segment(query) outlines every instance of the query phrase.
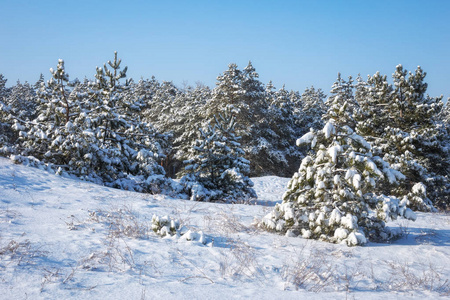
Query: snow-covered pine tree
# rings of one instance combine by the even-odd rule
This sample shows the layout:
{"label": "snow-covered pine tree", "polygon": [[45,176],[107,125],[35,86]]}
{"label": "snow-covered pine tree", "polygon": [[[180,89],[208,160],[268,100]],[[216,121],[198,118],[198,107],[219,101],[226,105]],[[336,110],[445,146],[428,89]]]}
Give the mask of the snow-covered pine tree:
{"label": "snow-covered pine tree", "polygon": [[[299,109],[296,110],[296,114],[298,117],[298,126],[303,130],[306,128],[311,128],[318,129],[323,128],[324,124],[322,117],[327,111],[325,103],[326,96],[321,89],[316,89],[312,86],[305,89],[301,96],[299,103]],[[306,131],[302,132],[306,134]]]}
{"label": "snow-covered pine tree", "polygon": [[[214,115],[230,110],[239,125],[236,129],[238,135],[242,137],[241,142],[247,158],[251,163],[251,175],[257,175],[279,173],[281,169],[288,164],[286,139],[291,141],[287,143],[293,143],[289,136],[293,133],[290,128],[292,119],[293,111],[289,111],[290,98],[280,94],[276,95],[272,92],[266,92],[272,87],[265,89],[263,84],[258,80],[259,76],[250,62],[244,70],[239,70],[235,64],[230,64],[228,70],[218,77],[217,86],[213,91],[211,100],[207,102],[204,116],[205,120],[212,120]],[[278,118],[278,124],[271,118]]]}
{"label": "snow-covered pine tree", "polygon": [[450,124],[450,98],[448,98],[445,104],[446,105],[443,105],[441,110],[438,115],[438,119],[444,124],[446,125]]}
{"label": "snow-covered pine tree", "polygon": [[[153,75],[151,79],[143,79],[139,80],[137,84],[133,87],[133,91],[134,97],[144,104],[144,105],[141,111],[141,117],[145,118],[145,114],[146,110],[152,107],[151,104],[154,100],[154,96],[160,88],[160,84]],[[153,120],[146,120],[151,122]]]}
{"label": "snow-covered pine tree", "polygon": [[[438,207],[449,210],[450,206],[450,97],[441,111],[439,115],[439,127],[440,133],[439,135],[441,144],[446,156],[440,158],[443,160],[442,164],[449,166],[446,173],[442,172],[443,170],[440,173],[442,177],[436,180],[435,191],[438,187],[439,195],[435,197],[435,203]],[[439,181],[443,181],[440,184]]]}
{"label": "snow-covered pine tree", "polygon": [[115,51],[114,61],[108,61],[103,68],[97,67],[95,81],[89,83],[89,97],[87,127],[85,131],[96,138],[95,150],[89,156],[93,163],[95,173],[102,178],[107,185],[127,189],[135,189],[147,192],[155,192],[159,190],[158,186],[165,184],[164,171],[159,162],[164,156],[164,141],[167,141],[167,137],[158,133],[152,125],[137,118],[141,107],[139,98],[133,98],[133,93],[126,93],[130,88],[129,82],[122,84],[119,80],[126,77],[127,66],[121,71],[120,62]]}
{"label": "snow-covered pine tree", "polygon": [[443,106],[439,115],[439,118],[444,124],[448,126],[450,123],[450,98],[448,98],[445,106]]}
{"label": "snow-covered pine tree", "polygon": [[384,161],[379,157],[372,155],[371,146],[361,136],[356,134],[347,124],[343,124],[344,119],[351,125],[353,121],[350,113],[346,109],[338,110],[331,104],[327,114],[331,117],[321,131],[312,129],[297,141],[297,145],[305,144],[311,146],[311,152],[302,161],[298,172],[294,174],[283,197],[283,202],[276,205],[275,209],[262,220],[263,227],[292,236],[299,236],[339,243],[345,243],[350,246],[363,244],[370,240],[376,241],[389,239],[394,236],[385,226],[385,221],[395,219],[399,216],[414,219],[414,214],[406,205],[406,201],[402,202],[395,198],[377,195],[372,192],[380,179],[385,177],[393,183],[404,177],[401,173],[390,168],[389,164]]}
{"label": "snow-covered pine tree", "polygon": [[21,127],[20,123],[23,123],[32,119],[35,117],[37,102],[36,94],[32,87],[26,82],[23,84],[18,81],[17,84],[9,89],[7,94],[1,103],[2,108],[0,113],[3,125],[0,125],[2,128],[0,135],[3,136],[1,144],[8,145],[9,152],[4,148],[3,154],[8,154],[13,151],[11,147],[15,147],[18,137],[18,133],[15,129]]}
{"label": "snow-covered pine tree", "polygon": [[40,89],[42,84],[45,82],[44,77],[45,76],[41,73],[39,78],[35,83],[33,86],[33,89],[36,91]]}
{"label": "snow-covered pine tree", "polygon": [[[439,130],[438,114],[441,110],[443,105],[442,97],[429,97],[426,93],[428,84],[423,81],[427,74],[418,66],[414,73],[409,73],[408,79],[409,87],[406,98],[407,106],[405,110],[405,121],[410,124],[409,132],[413,147],[411,152],[418,163],[428,171],[424,174],[420,174],[422,178],[409,177],[414,180],[413,191],[416,184],[422,182],[426,188],[424,193],[436,207],[446,208],[450,207],[450,174],[449,151],[443,147],[442,141],[446,138],[442,136],[443,132]],[[408,131],[407,129],[402,131]]]}
{"label": "snow-covered pine tree", "polygon": [[393,90],[392,85],[388,83],[386,76],[382,76],[378,71],[374,76],[368,76],[367,82],[363,81],[360,75],[357,80],[355,95],[355,100],[358,102],[359,108],[354,118],[357,121],[356,132],[365,137],[365,139],[371,143],[373,143],[383,135],[386,127],[390,122],[390,107],[389,103]]}
{"label": "snow-covered pine tree", "polygon": [[175,96],[174,102],[166,122],[166,130],[173,134],[173,152],[170,157],[169,166],[172,170],[173,174],[183,169],[182,162],[188,158],[190,150],[197,137],[198,128],[206,128],[206,121],[202,116],[206,101],[210,99],[211,91],[209,88],[202,86],[198,86],[195,88],[188,88]]}
{"label": "snow-covered pine tree", "polygon": [[[217,77],[216,87],[212,93],[212,98],[208,101],[204,118],[210,121],[213,121],[215,115],[218,115],[228,110],[234,115],[240,127],[235,129],[242,138],[249,136],[251,133],[251,129],[253,126],[251,117],[253,117],[251,110],[251,106],[255,103],[261,100],[263,91],[262,84],[257,81],[257,74],[254,72],[247,72],[247,75],[251,75],[251,78],[245,78],[244,72],[240,70],[236,64],[230,64],[225,72]],[[246,86],[253,89],[251,90],[244,90],[244,81],[246,81]],[[252,67],[250,63],[248,70],[252,71]],[[259,84],[251,82],[256,80]]]}
{"label": "snow-covered pine tree", "polygon": [[199,128],[199,137],[193,145],[190,159],[184,161],[185,165],[185,174],[180,181],[185,187],[189,195],[191,200],[204,201],[223,201],[230,202],[245,201],[256,197],[256,192],[252,189],[253,183],[247,176],[249,169],[249,161],[243,157],[244,153],[239,142],[239,137],[235,135],[235,128],[236,124],[235,119],[229,112],[215,119],[215,125],[209,124],[206,130]]}
{"label": "snow-covered pine tree", "polygon": [[0,155],[4,155],[10,152],[10,150],[8,147],[10,139],[10,138],[7,134],[11,127],[11,124],[7,121],[9,121],[10,112],[9,114],[9,107],[4,104],[4,102],[0,100]]}
{"label": "snow-covered pine tree", "polygon": [[63,125],[70,121],[71,106],[69,102],[69,96],[71,91],[69,81],[69,74],[66,73],[63,59],[59,59],[56,71],[52,67],[50,70],[52,77],[48,82],[47,86],[41,84],[41,88],[38,92],[38,96],[45,101],[45,105],[41,106],[38,112],[40,115],[39,119],[44,121],[44,118],[50,119],[54,122],[55,126]]}
{"label": "snow-covered pine tree", "polygon": [[74,162],[78,160],[76,153],[72,147],[78,142],[75,134],[69,132],[74,129],[73,124],[71,121],[76,114],[73,110],[78,110],[78,106],[75,98],[73,97],[68,75],[65,70],[64,61],[60,59],[55,71],[52,67],[50,70],[52,77],[47,84],[42,83],[41,88],[37,91],[38,103],[36,111],[37,117],[31,122],[20,120],[17,121],[15,129],[20,132],[20,149],[22,155],[31,155],[47,163],[51,163],[60,167],[65,168],[69,166],[70,161]]}
{"label": "snow-covered pine tree", "polygon": [[338,73],[338,77],[332,87],[329,98],[327,99],[325,103],[327,107],[327,112],[323,116],[323,120],[326,121],[330,119],[335,119],[336,125],[341,126],[346,125],[353,129],[355,128],[356,122],[354,119],[354,116],[357,110],[358,105],[355,100],[353,93],[353,80],[350,75],[348,81],[346,81],[342,78],[340,73]]}
{"label": "snow-covered pine tree", "polygon": [[8,95],[9,91],[9,90],[6,86],[7,79],[5,78],[3,74],[0,74],[0,101],[4,101]]}
{"label": "snow-covered pine tree", "polygon": [[[433,98],[426,96],[427,85],[424,81],[426,74],[419,66],[414,73],[409,73],[399,64],[393,74],[394,88],[387,83],[386,78],[377,74],[369,78],[369,99],[374,99],[376,106],[372,106],[372,110],[367,110],[358,126],[358,132],[369,138],[377,154],[382,154],[384,159],[406,176],[406,180],[402,181],[398,187],[393,187],[385,182],[382,186],[384,190],[389,190],[398,197],[406,196],[411,207],[416,210],[434,210],[432,203],[438,203],[442,207],[442,198],[446,196],[447,192],[439,187],[448,186],[448,171],[450,167],[446,158],[449,154],[442,145],[443,138],[438,128],[437,114],[441,110],[442,102],[440,98]],[[421,184],[425,187],[422,197],[411,195],[413,187]],[[372,122],[372,126],[367,125]]]}
{"label": "snow-covered pine tree", "polygon": [[[246,152],[247,159],[257,153],[249,154],[250,146],[249,141],[257,135],[252,134],[258,124],[253,107],[257,106],[262,99],[262,95],[264,91],[262,84],[257,79],[258,75],[254,70],[250,62],[246,74],[238,68],[237,64],[230,64],[225,72],[217,77],[216,88],[213,89],[212,97],[206,104],[203,118],[209,122],[214,122],[214,117],[224,113],[228,110],[233,114],[239,127],[236,128],[236,132],[242,139],[242,145]],[[265,108],[261,105],[259,105],[258,111]],[[244,82],[249,89],[244,89]],[[251,77],[245,78],[247,76]]]}
{"label": "snow-covered pine tree", "polygon": [[22,84],[19,80],[16,85],[11,88],[9,95],[6,99],[6,104],[10,106],[12,115],[17,118],[28,121],[34,119],[36,112],[37,102],[37,98],[36,93],[33,88],[28,82]]}
{"label": "snow-covered pine tree", "polygon": [[262,116],[263,118],[260,122],[256,132],[258,136],[253,138],[258,141],[257,147],[259,155],[253,158],[252,164],[256,167],[262,168],[257,172],[260,174],[275,174],[279,176],[288,176],[296,170],[292,168],[299,163],[299,159],[302,155],[300,149],[294,145],[295,141],[299,135],[300,129],[297,122],[295,106],[291,98],[291,93],[286,90],[284,86],[279,90],[274,92],[271,90],[273,86],[270,82],[266,90],[265,100],[268,104],[268,107]]}
{"label": "snow-covered pine tree", "polygon": [[143,112],[144,119],[150,122],[159,130],[163,132],[166,131],[166,126],[168,118],[171,118],[174,109],[175,103],[175,98],[182,93],[172,82],[166,81],[161,82],[163,83],[155,85],[156,89],[152,93],[150,100],[147,102],[147,106]]}

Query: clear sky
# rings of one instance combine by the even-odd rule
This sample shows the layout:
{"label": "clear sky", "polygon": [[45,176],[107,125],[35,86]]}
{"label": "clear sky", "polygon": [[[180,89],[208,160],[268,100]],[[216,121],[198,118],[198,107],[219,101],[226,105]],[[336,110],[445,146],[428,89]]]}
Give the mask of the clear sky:
{"label": "clear sky", "polygon": [[117,50],[125,65],[129,67],[128,76],[135,79],[156,77],[160,81],[167,80],[181,86],[184,81],[192,85],[199,81],[213,87],[217,76],[227,69],[227,64],[234,62],[242,69],[251,61],[265,84],[271,79],[275,86],[302,91],[311,84],[328,92],[339,71],[345,76],[361,74],[365,77],[378,71],[390,77],[398,63],[412,72],[419,64],[427,73],[430,97],[444,94],[445,99],[450,96],[450,0],[341,1],[337,0],[283,1],[247,0],[231,1],[222,0],[140,1],[94,1],[43,1],[0,0],[0,71],[8,80],[8,85],[14,84],[17,79],[34,83],[41,73],[49,80],[49,67],[55,67],[59,58],[64,59],[70,78],[93,78],[96,67],[113,58],[113,52]]}

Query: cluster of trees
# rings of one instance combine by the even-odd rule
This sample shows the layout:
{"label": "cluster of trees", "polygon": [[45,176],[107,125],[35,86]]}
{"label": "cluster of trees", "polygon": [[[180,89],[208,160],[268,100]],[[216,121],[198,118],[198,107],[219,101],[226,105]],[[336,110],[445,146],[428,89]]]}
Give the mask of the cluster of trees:
{"label": "cluster of trees", "polygon": [[166,182],[164,170],[157,162],[164,157],[168,142],[168,136],[157,132],[152,125],[136,118],[140,107],[138,102],[127,96],[130,91],[126,85],[122,84],[118,81],[126,76],[126,69],[120,70],[120,61],[115,55],[114,61],[108,61],[109,67],[97,68],[94,81],[77,82],[69,82],[69,77],[65,70],[63,60],[59,60],[56,70],[51,69],[52,78],[46,83],[40,81],[38,90],[31,89],[31,85],[24,85],[26,93],[17,88],[20,84],[13,88],[5,99],[2,109],[3,114],[2,123],[10,126],[3,138],[3,152],[22,155],[14,157],[17,161],[31,156],[49,165],[59,173],[66,172],[94,182],[104,183],[110,186],[147,192],[156,192]]}
{"label": "cluster of trees", "polygon": [[449,104],[444,107],[441,98],[431,98],[425,95],[427,85],[424,81],[425,74],[419,66],[414,73],[409,73],[399,64],[393,75],[393,84],[388,83],[386,76],[382,76],[378,73],[364,81],[359,76],[355,84],[350,76],[348,82],[339,77],[332,87],[331,96],[326,100],[327,111],[322,118],[328,123],[320,130],[313,129],[296,141],[298,145],[307,145],[310,150],[290,182],[281,204],[276,205],[275,209],[263,219],[263,224],[266,228],[291,235],[356,245],[365,244],[368,240],[383,241],[394,238],[395,234],[385,226],[385,222],[400,216],[415,220],[415,215],[412,210],[433,211],[438,207],[448,209],[450,193],[449,126],[448,122]]}
{"label": "cluster of trees", "polygon": [[[18,83],[10,88],[6,88],[6,79],[0,74],[0,153],[21,161],[38,161],[60,173],[69,173],[85,179],[120,188],[156,193],[165,189],[185,192],[192,200],[213,201],[236,201],[256,197],[249,176],[275,175],[290,176],[295,173],[281,204],[265,220],[267,228],[288,233],[337,241],[360,241],[390,236],[384,230],[383,221],[398,215],[412,217],[408,209],[421,210],[448,209],[450,194],[450,108],[439,98],[431,98],[426,93],[425,72],[419,67],[410,74],[399,64],[390,79],[378,73],[365,79],[360,77],[344,79],[339,75],[327,98],[322,90],[311,87],[302,92],[276,89],[271,82],[263,84],[251,63],[242,70],[232,63],[218,78],[214,89],[202,85],[180,88],[169,82],[160,82],[155,79],[134,81],[125,79],[127,68],[122,69],[116,52],[114,60],[97,69],[93,80],[69,80],[62,59],[51,73],[51,79],[45,83],[43,76],[34,85]],[[173,176],[181,178],[179,184],[172,181]]]}
{"label": "cluster of trees", "polygon": [[185,190],[192,199],[212,200],[243,200],[256,197],[248,177],[274,174],[289,177],[296,169],[303,155],[301,149],[295,146],[295,140],[312,126],[319,128],[322,124],[321,115],[325,112],[324,93],[311,87],[302,94],[282,88],[278,90],[270,83],[265,85],[258,80],[258,75],[251,63],[242,71],[234,63],[218,78],[217,87],[213,89],[205,86],[178,88],[171,82],[159,82],[154,78],[135,82],[131,79],[125,81],[126,67],[122,70],[116,53],[114,60],[97,69],[93,80],[85,79],[82,83],[77,79],[70,81],[61,59],[48,82],[44,82],[43,75],[35,85],[18,83],[13,88],[6,88],[6,80],[1,76],[0,95],[0,153],[13,156],[16,161],[28,161],[32,157],[61,173],[70,173],[85,179],[111,186],[148,192],[159,192],[165,187],[173,188],[175,183],[168,178],[185,176],[182,181]]}

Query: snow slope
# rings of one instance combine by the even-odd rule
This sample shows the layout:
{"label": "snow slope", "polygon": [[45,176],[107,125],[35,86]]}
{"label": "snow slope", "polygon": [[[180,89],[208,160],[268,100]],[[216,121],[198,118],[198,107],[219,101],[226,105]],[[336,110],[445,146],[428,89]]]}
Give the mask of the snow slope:
{"label": "snow slope", "polygon": [[[282,236],[260,230],[252,224],[270,211],[281,196],[289,179],[272,177],[253,178],[259,199],[252,205],[233,205],[193,202],[160,195],[149,195],[112,189],[73,179],[56,176],[45,171],[14,164],[0,157],[0,299],[269,299],[319,299],[330,298],[401,299],[450,297],[450,219],[448,215],[419,213],[417,222],[399,221],[388,225],[403,228],[405,237],[390,244],[370,243],[363,247],[350,248],[346,246]],[[152,215],[171,217],[178,220],[194,233],[190,237],[204,233],[206,246],[197,240],[187,241],[186,236],[160,237],[151,230]]]}

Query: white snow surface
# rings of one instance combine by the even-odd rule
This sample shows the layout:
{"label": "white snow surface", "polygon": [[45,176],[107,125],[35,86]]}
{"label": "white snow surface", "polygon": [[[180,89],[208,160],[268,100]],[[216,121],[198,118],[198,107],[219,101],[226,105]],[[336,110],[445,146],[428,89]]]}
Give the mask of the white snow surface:
{"label": "white snow surface", "polygon": [[[0,299],[330,299],[415,299],[419,298],[432,299],[450,297],[450,220],[448,215],[436,213],[418,213],[417,222],[395,221],[387,225],[406,231],[405,237],[388,244],[369,243],[362,247],[354,247],[280,235],[261,230],[252,224],[272,211],[274,204],[280,202],[289,179],[272,176],[252,179],[259,197],[254,203],[229,205],[188,201],[161,195],[142,194],[108,188],[74,179],[57,176],[40,169],[13,164],[9,159],[0,158]],[[187,233],[182,237],[161,237],[151,231],[153,215],[179,220]]]}

